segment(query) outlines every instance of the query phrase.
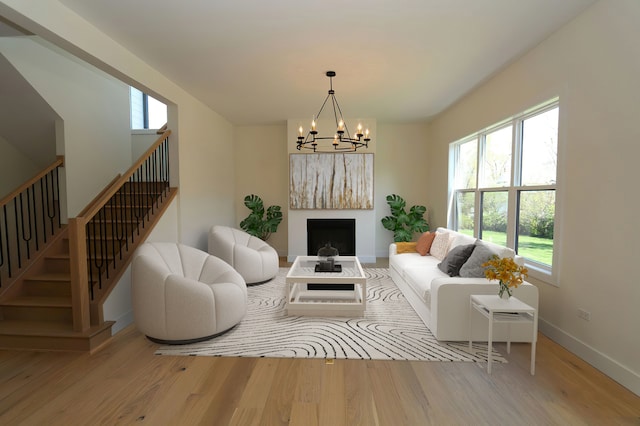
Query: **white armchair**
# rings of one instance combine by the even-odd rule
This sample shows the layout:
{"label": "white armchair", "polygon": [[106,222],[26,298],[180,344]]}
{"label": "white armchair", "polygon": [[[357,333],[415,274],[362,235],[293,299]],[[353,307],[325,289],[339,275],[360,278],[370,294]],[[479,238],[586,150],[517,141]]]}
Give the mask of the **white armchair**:
{"label": "white armchair", "polygon": [[175,243],[145,243],[136,250],[132,263],[132,299],[135,322],[138,329],[151,340],[158,343],[181,344],[207,340],[230,329],[240,322],[246,313],[247,305],[247,291],[244,279],[227,263],[198,249]]}
{"label": "white armchair", "polygon": [[274,278],[277,274],[279,266],[279,259],[276,250],[264,241],[241,230],[225,226],[215,225],[210,230],[208,240],[208,252],[213,255],[222,259],[238,271],[248,285],[261,284]]}

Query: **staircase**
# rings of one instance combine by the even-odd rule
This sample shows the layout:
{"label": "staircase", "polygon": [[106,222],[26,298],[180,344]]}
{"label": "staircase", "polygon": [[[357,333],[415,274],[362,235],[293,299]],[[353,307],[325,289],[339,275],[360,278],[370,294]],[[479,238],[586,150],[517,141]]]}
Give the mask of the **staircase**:
{"label": "staircase", "polygon": [[0,348],[8,349],[92,351],[110,338],[112,322],[107,321],[81,332],[74,331],[71,296],[71,272],[68,231],[68,227],[64,225],[51,242],[17,282],[12,286],[10,294],[6,295],[0,303]]}
{"label": "staircase", "polygon": [[109,340],[114,322],[104,321],[102,308],[105,301],[128,267],[134,251],[148,236],[177,193],[177,189],[168,186],[168,159],[166,170],[160,166],[160,156],[168,157],[168,135],[167,131],[124,176],[116,178],[78,217],[69,220],[69,225],[62,225],[14,276],[8,285],[6,277],[0,288],[0,349],[87,351],[92,352]]}

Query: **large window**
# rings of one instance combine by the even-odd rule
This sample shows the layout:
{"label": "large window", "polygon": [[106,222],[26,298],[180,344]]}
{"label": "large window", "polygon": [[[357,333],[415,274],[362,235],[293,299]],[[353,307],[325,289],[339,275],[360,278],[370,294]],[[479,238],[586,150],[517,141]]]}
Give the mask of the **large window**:
{"label": "large window", "polygon": [[525,259],[532,274],[544,279],[554,275],[556,211],[556,191],[559,103],[557,98],[510,119],[451,144],[452,169],[450,226],[460,232],[512,248]]}
{"label": "large window", "polygon": [[131,129],[159,129],[167,123],[167,109],[166,105],[135,88],[130,87]]}

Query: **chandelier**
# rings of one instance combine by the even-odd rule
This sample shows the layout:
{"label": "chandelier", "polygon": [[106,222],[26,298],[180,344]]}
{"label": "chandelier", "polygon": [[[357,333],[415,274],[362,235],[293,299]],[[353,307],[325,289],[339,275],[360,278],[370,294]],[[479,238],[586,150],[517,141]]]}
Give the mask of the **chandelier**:
{"label": "chandelier", "polygon": [[[359,148],[363,147],[367,148],[370,140],[369,128],[364,130],[360,122],[357,127],[355,137],[352,137],[343,118],[342,112],[335,96],[332,84],[332,79],[337,74],[333,71],[327,71],[326,74],[330,81],[330,88],[326,97],[319,111],[313,118],[309,132],[304,137],[304,130],[301,125],[298,130],[297,144],[296,148],[300,150],[303,148],[312,150],[315,152],[323,150],[330,151],[355,151]],[[333,136],[318,136],[317,121],[325,106],[329,100],[333,108],[336,130]],[[318,141],[331,140],[331,144],[318,145]]]}

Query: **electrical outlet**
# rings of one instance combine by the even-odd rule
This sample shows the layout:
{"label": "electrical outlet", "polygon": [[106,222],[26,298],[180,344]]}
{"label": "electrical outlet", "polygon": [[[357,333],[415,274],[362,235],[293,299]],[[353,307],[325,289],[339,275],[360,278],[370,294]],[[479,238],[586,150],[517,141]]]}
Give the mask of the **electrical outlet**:
{"label": "electrical outlet", "polygon": [[591,313],[590,312],[583,309],[578,309],[578,317],[586,321],[590,321],[591,317]]}

